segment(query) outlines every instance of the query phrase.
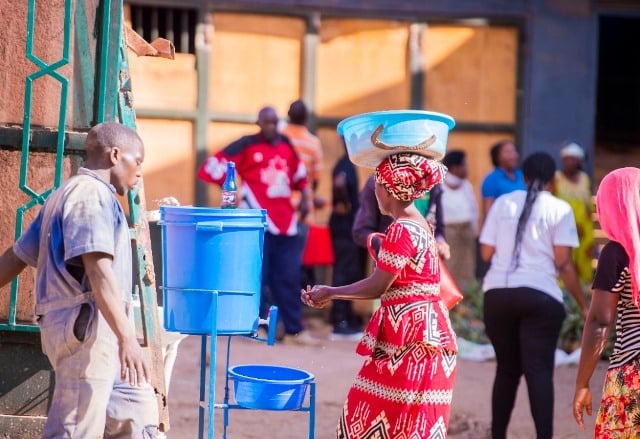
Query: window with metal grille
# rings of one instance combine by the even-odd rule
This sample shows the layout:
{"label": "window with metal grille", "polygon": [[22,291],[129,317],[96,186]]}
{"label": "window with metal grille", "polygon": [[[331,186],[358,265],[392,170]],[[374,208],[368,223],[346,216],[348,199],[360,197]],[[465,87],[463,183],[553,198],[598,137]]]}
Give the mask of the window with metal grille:
{"label": "window with metal grille", "polygon": [[150,42],[159,37],[168,39],[174,43],[176,52],[195,54],[195,34],[197,18],[197,11],[193,9],[160,7],[152,6],[130,5],[132,26],[134,30],[146,40]]}

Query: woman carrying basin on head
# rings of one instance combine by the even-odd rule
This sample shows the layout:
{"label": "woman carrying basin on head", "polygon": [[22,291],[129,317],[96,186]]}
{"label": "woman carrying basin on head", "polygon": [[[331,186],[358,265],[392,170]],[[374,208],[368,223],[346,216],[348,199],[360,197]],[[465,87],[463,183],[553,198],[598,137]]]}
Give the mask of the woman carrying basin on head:
{"label": "woman carrying basin on head", "polygon": [[432,228],[412,203],[443,180],[446,168],[435,160],[409,151],[388,156],[375,169],[375,193],[381,212],[393,217],[394,221],[388,228],[377,253],[375,270],[370,277],[349,285],[337,287],[318,285],[302,290],[302,301],[311,306],[324,306],[334,299],[381,299],[381,305],[372,317],[356,350],[359,354],[367,357],[348,393],[337,430],[337,438],[352,439],[375,437],[440,438],[446,436],[456,369],[456,339],[449,320],[448,311],[439,295],[440,282],[439,259]]}

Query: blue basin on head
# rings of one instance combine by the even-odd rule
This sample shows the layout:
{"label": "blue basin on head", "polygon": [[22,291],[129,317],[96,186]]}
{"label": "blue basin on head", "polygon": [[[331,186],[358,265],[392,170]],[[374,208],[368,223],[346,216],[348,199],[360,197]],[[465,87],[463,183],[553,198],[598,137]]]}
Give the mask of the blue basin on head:
{"label": "blue basin on head", "polygon": [[354,164],[365,167],[374,168],[387,156],[400,152],[410,151],[436,159],[440,159],[445,155],[449,129],[454,128],[455,120],[446,114],[419,110],[391,110],[359,114],[342,120],[337,127],[338,132],[344,139],[350,159]]}

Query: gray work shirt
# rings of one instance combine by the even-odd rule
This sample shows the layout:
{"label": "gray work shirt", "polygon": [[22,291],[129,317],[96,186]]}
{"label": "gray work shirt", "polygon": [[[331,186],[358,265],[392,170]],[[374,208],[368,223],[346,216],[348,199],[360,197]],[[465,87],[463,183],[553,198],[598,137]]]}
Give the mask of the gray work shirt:
{"label": "gray work shirt", "polygon": [[49,196],[36,219],[15,243],[13,249],[17,256],[26,263],[37,268],[36,285],[36,315],[41,316],[53,311],[73,307],[92,299],[91,289],[82,264],[81,255],[89,253],[98,252],[111,255],[113,259],[112,266],[127,310],[132,297],[132,261],[129,228],[122,208],[115,195],[115,188],[102,180],[90,169],[80,168],[78,174],[65,182]]}

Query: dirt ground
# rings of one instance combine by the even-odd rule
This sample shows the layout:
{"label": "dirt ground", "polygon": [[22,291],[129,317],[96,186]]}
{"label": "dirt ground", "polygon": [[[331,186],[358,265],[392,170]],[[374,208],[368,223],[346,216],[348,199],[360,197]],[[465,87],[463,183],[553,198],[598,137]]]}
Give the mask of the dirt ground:
{"label": "dirt ground", "polygon": [[[315,439],[335,438],[335,427],[348,389],[364,358],[354,353],[355,341],[329,341],[327,327],[317,323],[314,333],[324,340],[320,347],[276,345],[269,347],[265,343],[238,336],[231,337],[230,365],[249,364],[274,364],[303,369],[315,375],[317,401],[316,406]],[[489,439],[490,398],[495,366],[493,361],[482,362],[459,360],[457,377],[453,395],[452,414],[448,437],[456,439]],[[198,438],[198,424],[200,357],[202,336],[189,336],[180,343],[169,391],[169,404],[171,428],[166,436],[171,439]],[[261,439],[266,437],[284,439],[303,439],[308,437],[309,414],[305,412],[282,411],[232,410],[229,414],[227,439]],[[555,438],[593,438],[593,417],[587,418],[588,426],[586,431],[580,430],[572,419],[571,406],[576,369],[574,365],[562,365],[555,369]],[[536,437],[529,410],[526,388],[522,380],[508,433],[510,439],[528,439]],[[216,364],[216,402],[221,403],[224,397],[224,386],[227,337],[219,337]],[[594,395],[594,413],[597,408],[606,365],[603,361],[599,366],[592,380],[592,388]],[[222,409],[215,409],[215,438],[222,438]]]}

